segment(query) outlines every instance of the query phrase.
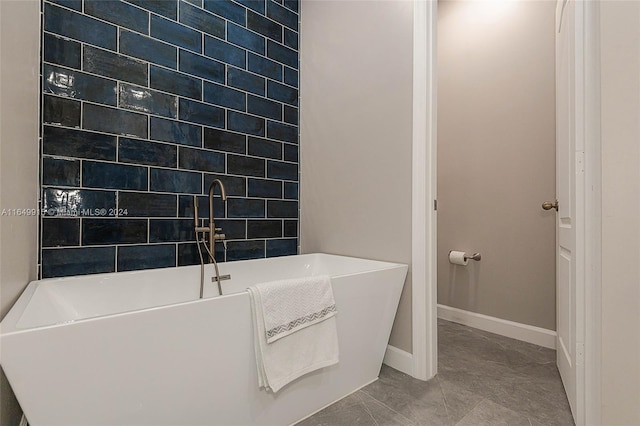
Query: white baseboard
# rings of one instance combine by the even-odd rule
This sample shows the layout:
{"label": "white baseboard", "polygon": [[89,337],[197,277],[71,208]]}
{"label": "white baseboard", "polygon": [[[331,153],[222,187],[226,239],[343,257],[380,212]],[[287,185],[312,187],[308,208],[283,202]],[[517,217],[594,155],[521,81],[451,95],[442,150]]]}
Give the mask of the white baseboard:
{"label": "white baseboard", "polygon": [[404,373],[409,375],[413,375],[413,358],[412,354],[390,345],[388,345],[384,356],[383,363],[391,367]]}
{"label": "white baseboard", "polygon": [[493,333],[552,349],[556,349],[556,332],[551,330],[519,323],[455,308],[438,304],[437,306],[438,318],[454,322]]}

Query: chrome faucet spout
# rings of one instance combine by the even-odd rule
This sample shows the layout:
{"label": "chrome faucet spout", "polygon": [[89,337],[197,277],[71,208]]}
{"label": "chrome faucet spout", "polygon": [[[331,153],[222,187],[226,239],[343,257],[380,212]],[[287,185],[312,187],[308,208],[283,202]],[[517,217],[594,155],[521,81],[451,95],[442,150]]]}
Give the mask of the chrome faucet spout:
{"label": "chrome faucet spout", "polygon": [[210,262],[214,262],[214,246],[216,240],[221,240],[225,238],[224,234],[217,233],[217,231],[222,229],[215,227],[214,216],[214,197],[215,187],[218,186],[220,190],[222,201],[226,201],[226,191],[224,186],[222,182],[218,179],[214,179],[210,185],[208,190],[209,212],[209,250]]}
{"label": "chrome faucet spout", "polygon": [[[221,278],[215,257],[214,252],[215,241],[225,239],[225,235],[221,233],[222,229],[215,227],[214,216],[214,192],[217,185],[220,189],[221,199],[226,202],[226,191],[222,182],[218,179],[214,179],[208,189],[209,213],[209,221],[208,226],[200,226],[199,220],[198,201],[196,194],[193,199],[194,227],[197,247],[201,265],[200,288],[200,298],[204,298],[204,261],[200,245],[201,242],[204,246],[206,250],[209,262],[214,264],[219,294],[222,295],[221,280],[230,279],[229,275]],[[208,242],[206,240],[206,234],[210,234]],[[202,233],[202,241],[200,240],[199,233]]]}

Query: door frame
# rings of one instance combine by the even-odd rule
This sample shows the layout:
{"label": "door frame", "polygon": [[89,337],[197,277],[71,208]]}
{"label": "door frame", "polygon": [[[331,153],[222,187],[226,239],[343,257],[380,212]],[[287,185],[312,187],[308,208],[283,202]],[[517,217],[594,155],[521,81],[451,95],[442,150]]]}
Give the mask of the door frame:
{"label": "door frame", "polygon": [[437,150],[436,126],[437,122],[436,38],[437,32],[437,0],[414,0],[413,39],[413,91],[412,202],[412,347],[413,377],[426,381],[437,374],[437,227],[435,205],[437,197]]}
{"label": "door frame", "polygon": [[581,394],[583,411],[577,415],[580,424],[601,424],[601,355],[602,344],[601,329],[602,325],[601,312],[602,299],[601,292],[602,281],[601,266],[602,261],[601,246],[602,215],[601,140],[600,124],[601,120],[600,81],[601,56],[600,51],[600,2],[584,1],[582,41],[584,48],[583,68],[575,70],[581,74],[584,85],[583,99],[584,103],[584,148],[585,152],[584,199],[582,216],[584,221],[584,259],[583,284],[584,304],[583,333],[584,362],[582,366],[584,390]]}
{"label": "door frame", "polygon": [[[426,381],[437,373],[437,235],[436,201],[437,141],[437,0],[413,0],[414,12],[413,118],[412,203],[412,338],[413,376]],[[583,400],[581,413],[576,413],[577,424],[599,424],[601,420],[601,265],[601,203],[600,74],[600,5],[596,2],[579,0],[584,6],[584,13],[580,15],[582,31],[578,35],[584,50],[584,61],[576,66],[576,74],[583,83],[584,176],[585,200],[578,207],[585,226],[578,230],[584,243],[584,256],[583,269],[578,275],[584,296],[581,301],[584,316],[577,319],[584,333],[576,338],[584,352],[584,361],[578,366],[582,371],[584,391],[580,393]]]}

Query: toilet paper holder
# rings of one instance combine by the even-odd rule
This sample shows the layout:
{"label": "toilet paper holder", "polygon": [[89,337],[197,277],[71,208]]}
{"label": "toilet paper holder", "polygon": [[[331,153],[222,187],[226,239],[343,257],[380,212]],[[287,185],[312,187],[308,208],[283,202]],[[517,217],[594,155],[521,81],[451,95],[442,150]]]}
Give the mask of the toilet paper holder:
{"label": "toilet paper holder", "polygon": [[470,256],[469,256],[465,254],[465,259],[467,260],[471,259],[470,260],[480,261],[481,260],[481,256],[480,253],[477,252]]}
{"label": "toilet paper holder", "polygon": [[[470,256],[465,253],[464,255],[464,259],[467,260],[471,260],[480,261],[481,259],[481,254],[477,252]],[[450,250],[449,255],[451,252]]]}

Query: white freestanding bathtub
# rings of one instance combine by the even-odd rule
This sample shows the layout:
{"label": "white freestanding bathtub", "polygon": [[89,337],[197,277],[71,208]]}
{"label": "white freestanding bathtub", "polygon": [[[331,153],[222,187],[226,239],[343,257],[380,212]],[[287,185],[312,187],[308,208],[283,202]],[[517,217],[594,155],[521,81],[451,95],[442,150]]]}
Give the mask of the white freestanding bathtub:
{"label": "white freestanding bathtub", "polygon": [[[35,281],[29,285],[0,325],[0,362],[31,426],[48,425],[80,426],[101,425],[153,426],[166,425],[289,425],[377,379],[387,344],[407,270],[405,265],[323,254],[310,254],[220,264],[220,274],[231,274],[231,280],[223,282],[223,296],[218,295],[216,284],[211,283],[212,265],[206,265],[205,299],[199,299],[200,266],[95,275]],[[331,274],[336,304],[340,359],[339,364],[305,375],[274,395],[258,388],[247,286],[261,282],[317,274]]]}

